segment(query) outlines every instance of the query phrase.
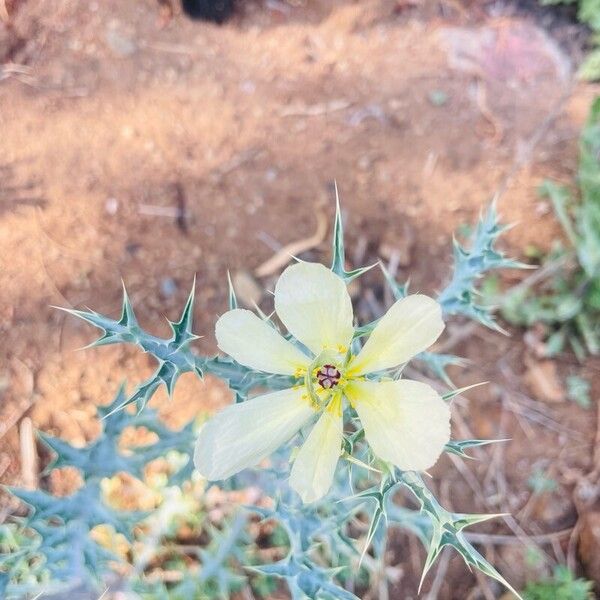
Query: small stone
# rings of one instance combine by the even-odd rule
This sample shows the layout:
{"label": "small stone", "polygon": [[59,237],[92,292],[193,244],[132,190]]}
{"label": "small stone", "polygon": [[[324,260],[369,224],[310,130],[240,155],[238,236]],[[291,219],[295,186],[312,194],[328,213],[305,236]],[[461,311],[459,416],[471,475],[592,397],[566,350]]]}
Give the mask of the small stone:
{"label": "small stone", "polygon": [[123,138],[128,140],[132,139],[135,133],[135,130],[129,125],[124,125],[121,130],[121,134]]}
{"label": "small stone", "polygon": [[371,158],[367,155],[364,155],[359,158],[357,165],[360,170],[364,171],[368,170],[371,166],[372,162]]}
{"label": "small stone", "polygon": [[174,296],[177,291],[177,284],[172,278],[168,277],[162,279],[160,285],[161,294],[166,298],[170,298],[170,297]]}
{"label": "small stone", "polygon": [[532,394],[537,400],[553,403],[563,402],[566,396],[564,388],[559,378],[555,362],[551,360],[535,361],[532,360],[527,362],[527,370],[525,374],[524,379]]}
{"label": "small stone", "polygon": [[[278,170],[272,167],[271,167],[266,170],[265,175],[265,180],[268,182],[272,182],[276,180],[278,175]],[[261,202],[260,206],[261,204],[262,206],[262,200]]]}
{"label": "small stone", "polygon": [[428,94],[428,98],[432,105],[437,107],[442,106],[447,103],[448,99],[448,95],[445,91],[438,89],[433,89]]}
{"label": "small stone", "polygon": [[113,197],[106,199],[105,206],[105,208],[106,212],[110,215],[115,215],[117,212],[119,205],[119,203],[117,199]]}
{"label": "small stone", "polygon": [[238,300],[244,307],[252,308],[259,303],[263,295],[263,290],[251,274],[245,270],[241,270],[234,273],[232,277],[232,283]]}
{"label": "small stone", "polygon": [[239,87],[242,92],[249,95],[253,94],[256,90],[256,85],[254,81],[250,80],[245,80],[240,83]]}
{"label": "small stone", "polygon": [[105,38],[106,43],[110,50],[116,55],[120,57],[126,57],[130,56],[136,52],[137,48],[135,41],[113,27],[109,27],[106,31]]}

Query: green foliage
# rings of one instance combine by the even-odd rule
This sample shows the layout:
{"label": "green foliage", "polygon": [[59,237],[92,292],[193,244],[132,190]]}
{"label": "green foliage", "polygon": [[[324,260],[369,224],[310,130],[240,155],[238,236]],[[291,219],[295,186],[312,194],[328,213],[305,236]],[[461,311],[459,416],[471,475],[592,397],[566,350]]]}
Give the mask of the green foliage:
{"label": "green foliage", "polygon": [[536,469],[529,478],[528,483],[529,486],[533,492],[538,494],[554,492],[558,489],[558,483],[552,478],[546,475],[544,471],[540,469]]}
{"label": "green foliage", "polygon": [[523,593],[524,600],[591,600],[593,597],[593,583],[584,579],[577,579],[566,566],[557,566],[551,579],[543,581],[528,583]]}
{"label": "green foliage", "polygon": [[600,354],[600,97],[593,104],[589,118],[580,138],[580,159],[577,180],[578,194],[571,193],[566,187],[546,181],[540,191],[551,200],[556,214],[572,247],[569,251],[559,247],[547,257],[542,269],[542,275],[546,275],[537,286],[531,286],[526,282],[508,293],[502,308],[503,315],[510,323],[527,326],[537,323],[543,324],[547,331],[547,355],[553,355],[570,346],[580,358],[587,353]]}
{"label": "green foliage", "polygon": [[571,375],[566,378],[567,390],[567,397],[576,403],[582,408],[589,409],[592,404],[590,396],[591,386],[587,380],[575,375]]}
{"label": "green foliage", "polygon": [[581,0],[579,4],[578,16],[581,21],[587,24],[595,31],[600,31],[600,0]]}
{"label": "green foliage", "polygon": [[593,48],[589,55],[585,59],[578,72],[579,77],[588,81],[595,81],[600,80],[600,0],[540,0],[541,5],[556,5],[560,4],[569,5],[577,4],[577,16],[580,22],[585,24],[591,29],[593,33],[591,41]]}
{"label": "green foliage", "polygon": [[247,538],[244,531],[247,516],[240,512],[233,520],[225,522],[221,530],[210,527],[210,541],[204,548],[198,547],[196,557],[202,566],[197,572],[187,573],[190,567],[177,556],[167,566],[172,570],[176,570],[186,574],[179,583],[169,586],[163,583],[153,583],[143,579],[133,582],[133,589],[141,598],[149,600],[187,600],[191,598],[212,598],[229,599],[233,592],[239,591],[244,582],[244,578],[232,570],[230,562],[236,560],[243,563],[247,560],[246,553]]}
{"label": "green foliage", "polygon": [[[402,472],[375,461],[360,429],[344,437],[345,454],[329,497],[313,504],[303,504],[287,483],[290,447],[281,448],[272,458],[272,468],[241,473],[222,485],[224,490],[240,490],[253,484],[274,500],[271,507],[254,503],[214,527],[203,513],[193,515],[195,528],[202,532],[202,543],[188,550],[185,558],[167,544],[173,531],[173,511],[168,498],[194,480],[190,453],[194,437],[194,423],[172,432],[146,404],[162,384],[171,394],[181,373],[191,372],[202,378],[207,372],[222,380],[235,393],[237,401],[244,401],[257,390],[289,388],[290,378],[257,373],[226,358],[199,355],[192,349],[194,288],[178,321],[171,323],[172,335],[164,340],[141,329],[125,289],[121,317],[115,320],[90,310],[66,311],[94,325],[103,335],[91,345],[133,344],[156,359],[157,369],[151,377],[139,384],[128,397],[123,387],[110,405],[97,409],[103,427],[100,436],[82,449],[61,440],[41,433],[41,438],[55,456],[49,470],[70,466],[80,473],[83,485],[71,495],[61,498],[42,491],[11,490],[31,509],[28,517],[0,529],[0,583],[7,598],[20,598],[27,593],[73,583],[99,591],[116,561],[123,560],[90,535],[95,527],[103,524],[146,549],[130,553],[127,584],[144,599],[225,598],[248,583],[261,595],[273,590],[279,580],[284,581],[293,599],[357,599],[352,589],[386,577],[385,558],[387,539],[392,528],[402,528],[416,535],[428,550],[423,579],[445,546],[453,547],[468,564],[513,590],[498,571],[464,538],[463,529],[499,515],[453,514],[442,507],[417,474]],[[469,245],[454,244],[454,266],[451,280],[438,297],[446,315],[460,315],[497,329],[490,306],[477,302],[480,279],[489,271],[520,266],[494,247],[504,227],[500,225],[493,205],[474,228]],[[146,466],[155,459],[178,455],[161,490],[162,499],[157,508],[146,513],[120,511],[108,502],[102,490],[103,483],[123,472],[143,480]],[[338,200],[334,230],[332,270],[348,282],[366,271],[366,267],[346,272],[342,217]],[[263,565],[256,542],[247,530],[259,518],[275,527],[270,543],[283,558]],[[458,356],[422,353],[416,362],[448,384],[447,366],[465,364]],[[166,584],[147,576],[147,564],[161,555],[161,548],[169,553],[163,564],[183,574],[179,582]],[[156,434],[154,443],[123,450],[120,436],[127,427],[142,427]],[[466,459],[470,448],[483,447],[494,440],[452,440],[445,450]],[[421,510],[407,509],[394,502],[394,493],[402,487],[412,491]],[[399,284],[384,270],[385,279],[395,299],[407,295],[408,284]],[[354,344],[373,329],[375,320],[359,329]],[[236,306],[237,301],[230,281],[229,306]],[[444,396],[447,402],[463,390],[453,390]]]}

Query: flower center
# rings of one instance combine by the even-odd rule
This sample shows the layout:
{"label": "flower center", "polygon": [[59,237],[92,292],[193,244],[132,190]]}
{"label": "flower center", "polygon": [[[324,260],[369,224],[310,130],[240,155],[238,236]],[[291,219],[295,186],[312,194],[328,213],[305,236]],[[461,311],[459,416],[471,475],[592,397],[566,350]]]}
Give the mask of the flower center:
{"label": "flower center", "polygon": [[317,372],[316,377],[319,384],[325,389],[330,389],[336,386],[339,382],[341,378],[341,374],[339,370],[334,365],[328,364],[324,364]]}

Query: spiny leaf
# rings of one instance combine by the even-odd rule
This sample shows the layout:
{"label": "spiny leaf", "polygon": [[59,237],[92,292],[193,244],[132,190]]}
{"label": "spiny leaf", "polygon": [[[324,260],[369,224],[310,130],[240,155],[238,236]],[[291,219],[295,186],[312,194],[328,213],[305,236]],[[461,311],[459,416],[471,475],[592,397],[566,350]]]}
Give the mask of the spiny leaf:
{"label": "spiny leaf", "polygon": [[121,318],[117,321],[101,315],[93,311],[84,311],[68,309],[61,309],[90,323],[103,331],[103,335],[90,346],[118,343],[129,343],[136,344],[144,351],[154,356],[159,364],[155,373],[148,379],[137,387],[133,394],[124,400],[105,416],[122,409],[135,402],[139,410],[143,409],[158,387],[164,384],[168,393],[172,395],[175,384],[181,374],[191,371],[202,377],[203,373],[203,361],[191,352],[188,344],[199,338],[193,332],[193,309],[195,294],[195,280],[179,320],[169,323],[172,333],[171,338],[163,339],[143,331],[139,326],[126,290],[123,285],[123,305]]}
{"label": "spiny leaf", "polygon": [[467,514],[453,513],[453,526],[459,531],[469,526],[480,523],[499,518],[504,518],[510,516],[508,513],[484,514]]}
{"label": "spiny leaf", "polygon": [[373,513],[371,516],[369,528],[359,563],[361,565],[367,551],[373,541],[382,521],[387,523],[388,515],[388,504],[394,492],[397,488],[399,484],[394,477],[392,477],[389,471],[384,474],[378,487],[373,487],[358,493],[345,500],[370,500],[374,501]]}
{"label": "spiny leaf", "polygon": [[514,260],[507,258],[495,248],[496,241],[502,233],[506,231],[508,227],[500,224],[497,215],[495,204],[492,202],[485,213],[480,218],[471,238],[469,248],[462,247],[455,238],[453,245],[454,266],[451,280],[438,296],[438,301],[442,306],[444,313],[448,315],[455,315],[460,314],[477,321],[490,328],[503,332],[494,319],[490,308],[478,304],[478,298],[477,283],[484,274],[492,270],[511,268],[527,268],[528,266]]}
{"label": "spiny leaf", "polygon": [[430,518],[420,510],[414,510],[399,506],[393,502],[389,502],[387,509],[388,517],[389,522],[409,531],[417,536],[425,548],[428,548],[432,527]]}
{"label": "spiny leaf", "polygon": [[395,279],[383,264],[379,262],[379,265],[384,275],[387,284],[390,289],[395,300],[399,300],[407,296],[409,288],[410,281],[408,280],[402,284],[398,283]]}
{"label": "spiny leaf", "polygon": [[380,319],[378,319],[371,322],[361,326],[355,328],[353,338],[356,339],[363,337],[372,333],[376,326]]}
{"label": "spiny leaf", "polygon": [[215,579],[218,583],[221,592],[229,592],[234,579],[229,569],[223,569],[224,562],[233,558],[242,561],[245,557],[238,545],[244,538],[244,529],[248,517],[241,511],[236,516],[231,523],[226,523],[223,527],[223,531],[218,531],[214,527],[211,531],[211,542],[207,548],[199,551],[202,562],[202,569],[198,580],[203,583]]}
{"label": "spiny leaf", "polygon": [[179,321],[175,322],[169,322],[172,332],[172,337],[170,341],[171,345],[177,350],[184,349],[189,343],[200,338],[193,333],[193,315],[195,296],[196,277],[194,276],[193,284]]}
{"label": "spiny leaf", "polygon": [[285,579],[290,589],[302,594],[309,598],[321,598],[330,596],[342,600],[359,600],[356,596],[331,581],[332,577],[339,573],[339,569],[326,569],[308,559],[299,562],[291,553],[283,560],[272,564],[251,566],[246,568],[251,570]]}
{"label": "spiny leaf", "polygon": [[[141,477],[145,464],[174,450],[188,454],[194,440],[193,421],[179,431],[168,429],[159,419],[156,411],[149,409],[139,416],[123,410],[101,420],[101,434],[84,448],[77,448],[64,441],[42,433],[39,438],[56,454],[48,470],[65,466],[76,467],[83,479],[83,486],[68,496],[56,497],[39,490],[11,489],[12,494],[31,507],[31,513],[24,524],[25,529],[39,534],[27,549],[27,561],[41,556],[45,559],[41,564],[56,581],[97,581],[110,563],[118,558],[90,538],[90,531],[98,525],[108,525],[128,539],[132,540],[133,526],[145,518],[146,514],[139,511],[125,512],[117,511],[105,503],[100,487],[101,480],[125,472]],[[157,442],[121,451],[120,444],[121,433],[129,426],[144,427],[157,435]],[[124,386],[121,386],[112,403],[98,409],[99,417],[110,413],[126,399]],[[180,470],[189,476],[191,460]]]}
{"label": "spiny leaf", "polygon": [[468,439],[466,440],[452,440],[447,443],[445,447],[445,451],[456,455],[466,459],[472,459],[472,457],[466,453],[466,449],[479,447],[495,443],[499,443],[511,441],[507,439]]}
{"label": "spiny leaf", "polygon": [[454,386],[446,370],[450,366],[455,366],[464,367],[468,364],[468,360],[454,355],[429,352],[422,352],[414,359],[415,361],[422,362],[431,373],[442,380],[449,386]]}
{"label": "spiny leaf", "polygon": [[102,503],[99,482],[93,482],[86,485],[69,496],[55,497],[38,490],[32,491],[14,488],[9,489],[12,494],[34,509],[32,519],[36,521],[52,518],[60,519],[65,523],[76,521],[86,525],[88,530],[98,525],[105,524],[113,526],[115,530],[130,539],[131,535],[131,523],[141,520],[143,513],[137,512],[130,513],[127,519],[120,518],[115,511]]}
{"label": "spiny leaf", "polygon": [[417,473],[409,472],[398,472],[399,480],[415,495],[421,506],[421,510],[427,513],[431,519],[432,529],[428,552],[424,566],[420,586],[421,586],[427,574],[445,546],[450,546],[459,553],[468,566],[473,566],[483,573],[499,582],[521,600],[521,596],[506,580],[466,539],[462,531],[467,526],[503,515],[471,515],[451,513],[443,508],[424,484],[421,478]]}
{"label": "spiny leaf", "polygon": [[345,271],[345,256],[344,235],[342,218],[337,183],[335,183],[336,207],[336,213],[334,223],[332,257],[332,261],[331,270],[343,279],[346,283],[350,283],[354,279],[360,276],[375,266],[374,264],[367,267],[363,267],[350,271]]}
{"label": "spiny leaf", "polygon": [[143,331],[137,324],[133,325],[132,317],[133,311],[127,296],[125,296],[123,314],[129,316],[124,320],[117,321],[90,311],[77,311],[66,309],[69,313],[83,319],[104,331],[104,335],[100,339],[102,343],[134,343],[146,352],[154,356],[158,363],[158,367],[151,377],[139,384],[131,395],[105,413],[104,418],[132,404],[136,405],[140,413],[158,388],[163,384],[170,396],[180,375],[191,371],[202,377],[204,372],[208,372],[225,381],[237,395],[246,396],[251,389],[267,385],[272,389],[285,389],[294,383],[290,377],[271,375],[254,371],[237,363],[229,358],[208,358],[195,355],[188,346],[197,336],[192,333],[193,318],[194,286],[191,291],[179,321],[171,323],[172,334],[171,338],[163,339]]}
{"label": "spiny leaf", "polygon": [[121,280],[123,296],[123,301],[122,312],[119,324],[127,328],[138,327],[138,322],[136,317],[128,294],[123,280]]}
{"label": "spiny leaf", "polygon": [[471,385],[456,389],[450,391],[442,395],[443,400],[448,401],[452,399],[457,396],[461,395],[467,391],[480,386],[485,385],[490,382],[484,381],[486,382],[479,382]]}

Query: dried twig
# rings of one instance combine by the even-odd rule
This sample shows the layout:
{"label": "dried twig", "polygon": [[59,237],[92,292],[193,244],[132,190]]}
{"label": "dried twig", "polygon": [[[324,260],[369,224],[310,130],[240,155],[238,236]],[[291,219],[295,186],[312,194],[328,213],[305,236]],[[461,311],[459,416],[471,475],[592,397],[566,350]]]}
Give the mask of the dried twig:
{"label": "dried twig", "polygon": [[24,417],[21,421],[19,429],[20,437],[21,469],[21,476],[23,487],[29,490],[34,490],[38,488],[39,459],[37,454],[32,420],[28,417]]}
{"label": "dried twig", "polygon": [[[492,457],[488,464],[486,474],[483,480],[483,486],[490,485],[493,476],[496,484],[496,493],[499,498],[506,499],[508,492],[508,487],[504,471],[505,460],[504,462],[505,444],[500,443],[493,446],[492,451]],[[505,398],[501,398],[502,406],[497,435],[501,440],[506,437],[508,413],[504,399]]]}
{"label": "dried twig", "polygon": [[448,327],[449,333],[446,340],[436,346],[436,352],[441,353],[447,353],[464,340],[470,338],[476,330],[483,326],[474,321],[469,321],[469,322],[456,327]]}
{"label": "dried twig", "polygon": [[578,521],[572,530],[568,540],[567,551],[567,566],[572,572],[576,572],[577,562],[577,552],[579,539],[582,527],[581,519]]}
{"label": "dried twig", "polygon": [[477,569],[474,570],[478,585],[486,600],[495,600],[496,596],[491,589],[489,582]]}
{"label": "dried twig", "polygon": [[14,63],[7,63],[0,66],[0,81],[13,77],[22,83],[31,87],[40,88],[44,87],[40,83],[36,77],[32,75],[32,69],[26,65],[22,65]]}
{"label": "dried twig", "polygon": [[[469,531],[464,534],[467,540],[473,543],[480,544],[490,544],[500,546],[519,545],[523,545],[523,540],[517,536],[500,534],[490,534],[474,532]],[[527,539],[532,541],[537,544],[550,544],[554,541],[564,539],[572,535],[574,527],[548,533],[528,536]]]}
{"label": "dried twig", "polygon": [[298,116],[318,116],[346,109],[352,105],[350,101],[343,99],[338,99],[327,102],[308,105],[298,104],[283,108],[278,114],[283,117]]}
{"label": "dried twig", "polygon": [[273,256],[255,269],[255,275],[259,277],[266,277],[278,271],[288,263],[297,255],[312,249],[320,245],[324,240],[327,234],[328,228],[328,220],[323,210],[319,210],[316,214],[317,222],[316,231],[312,236],[290,243],[283,247]]}
{"label": "dried twig", "polygon": [[32,405],[33,401],[29,399],[19,403],[17,406],[15,406],[11,414],[0,422],[0,439],[18,423],[21,418],[29,409]]}
{"label": "dried twig", "polygon": [[193,56],[198,54],[198,49],[180,44],[173,44],[157,42],[152,43],[144,41],[140,41],[139,46],[146,49],[172,54]]}
{"label": "dried twig", "polygon": [[232,172],[241,166],[259,157],[264,151],[260,148],[250,148],[237,154],[216,169],[211,174],[211,179],[216,182],[220,181],[222,177]]}
{"label": "dried twig", "polygon": [[437,600],[442,586],[444,582],[446,573],[449,565],[450,553],[447,548],[442,554],[437,567],[437,571],[431,587],[425,598],[427,600]]}
{"label": "dried twig", "polygon": [[7,8],[6,1],[7,0],[0,0],[0,18],[5,24],[9,24],[10,22],[10,15]]}
{"label": "dried twig", "polygon": [[9,456],[7,454],[4,454],[0,455],[0,477],[2,477],[7,470],[11,463]]}
{"label": "dried twig", "polygon": [[484,119],[489,122],[493,129],[492,141],[497,144],[501,143],[504,136],[503,128],[493,113],[489,106],[487,99],[487,91],[483,79],[478,77],[477,79],[476,98],[476,103],[479,110]]}

